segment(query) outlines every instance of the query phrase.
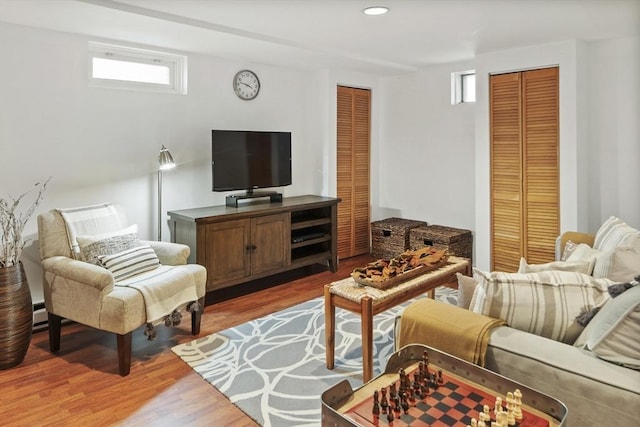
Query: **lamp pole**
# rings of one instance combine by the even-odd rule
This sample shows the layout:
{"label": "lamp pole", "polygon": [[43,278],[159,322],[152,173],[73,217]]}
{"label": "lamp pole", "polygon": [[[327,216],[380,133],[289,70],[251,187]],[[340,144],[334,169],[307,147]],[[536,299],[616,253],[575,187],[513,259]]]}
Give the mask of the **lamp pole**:
{"label": "lamp pole", "polygon": [[159,164],[158,173],[158,235],[158,241],[162,241],[162,174],[163,170],[168,170],[174,168],[176,165],[170,153],[166,147],[163,144],[158,160]]}

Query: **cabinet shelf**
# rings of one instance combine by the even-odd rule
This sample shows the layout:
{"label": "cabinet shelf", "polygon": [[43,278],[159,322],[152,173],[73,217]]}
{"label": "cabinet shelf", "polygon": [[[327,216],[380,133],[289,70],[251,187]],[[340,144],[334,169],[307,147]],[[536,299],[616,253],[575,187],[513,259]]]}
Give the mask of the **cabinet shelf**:
{"label": "cabinet shelf", "polygon": [[316,238],[300,242],[292,243],[291,245],[291,249],[295,249],[303,247],[308,246],[327,241],[331,241],[331,236],[327,234],[321,237]]}
{"label": "cabinet shelf", "polygon": [[291,230],[297,230],[316,226],[320,225],[331,224],[331,217],[323,218],[308,219],[294,222],[292,217]]}

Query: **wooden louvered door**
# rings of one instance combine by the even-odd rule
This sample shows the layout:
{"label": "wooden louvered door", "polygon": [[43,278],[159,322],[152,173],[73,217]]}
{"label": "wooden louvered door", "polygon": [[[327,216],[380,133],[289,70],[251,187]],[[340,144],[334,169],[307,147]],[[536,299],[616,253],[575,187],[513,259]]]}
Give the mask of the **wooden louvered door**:
{"label": "wooden louvered door", "polygon": [[341,199],[337,209],[338,258],[342,259],[370,252],[370,171],[370,112],[371,94],[369,90],[338,86],[337,91],[337,197]]}
{"label": "wooden louvered door", "polygon": [[554,241],[559,232],[559,183],[558,148],[559,135],[558,102],[558,68],[544,69],[490,76],[491,169],[491,236],[492,270],[503,271],[517,271],[520,257],[525,257],[530,264],[549,262],[554,259]]}

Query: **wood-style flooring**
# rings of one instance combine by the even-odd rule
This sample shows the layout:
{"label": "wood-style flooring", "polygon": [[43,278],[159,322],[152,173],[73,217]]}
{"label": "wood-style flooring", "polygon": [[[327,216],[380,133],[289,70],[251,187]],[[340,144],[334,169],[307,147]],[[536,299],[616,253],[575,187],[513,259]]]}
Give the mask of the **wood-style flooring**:
{"label": "wood-style flooring", "polygon": [[[190,334],[190,320],[187,315],[178,328],[159,327],[156,341],[147,341],[142,327],[134,332],[131,374],[125,378],[117,374],[117,355],[115,335],[77,324],[63,325],[60,351],[54,355],[48,351],[48,335],[46,331],[34,333],[25,360],[19,366],[0,372],[0,426],[255,426],[256,424],[170,351],[174,345],[191,341],[195,337]],[[238,286],[219,294],[210,295],[202,319],[201,336],[208,335],[322,295],[324,284],[347,277],[354,268],[370,261],[369,255],[340,261],[337,274],[320,268],[314,270],[314,274],[305,276],[286,274],[278,277],[282,284],[274,283],[274,279]],[[237,294],[240,288],[251,288],[252,292],[245,294]]]}

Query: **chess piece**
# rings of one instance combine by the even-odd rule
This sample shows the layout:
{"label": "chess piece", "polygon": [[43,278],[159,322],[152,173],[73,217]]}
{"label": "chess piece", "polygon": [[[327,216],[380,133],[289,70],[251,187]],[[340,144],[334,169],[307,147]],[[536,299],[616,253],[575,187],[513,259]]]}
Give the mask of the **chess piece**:
{"label": "chess piece", "polygon": [[407,393],[403,393],[402,396],[401,402],[401,406],[405,414],[407,414],[410,406],[408,400]]}
{"label": "chess piece", "polygon": [[514,410],[515,405],[514,400],[514,396],[512,392],[508,392],[507,395],[506,399],[507,405],[507,421],[509,426],[515,425],[516,419],[515,421]]}
{"label": "chess piece", "polygon": [[514,393],[514,418],[518,421],[522,420],[523,416],[522,411],[522,394],[520,390],[516,389]]}
{"label": "chess piece", "polygon": [[502,412],[502,398],[499,396],[497,396],[495,402],[494,411],[495,413]]}
{"label": "chess piece", "polygon": [[387,409],[388,411],[389,404],[387,399],[386,390],[387,389],[383,388],[381,390],[381,397],[380,401],[381,413],[383,414],[387,414]]}

